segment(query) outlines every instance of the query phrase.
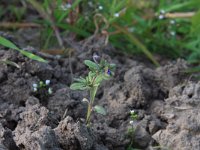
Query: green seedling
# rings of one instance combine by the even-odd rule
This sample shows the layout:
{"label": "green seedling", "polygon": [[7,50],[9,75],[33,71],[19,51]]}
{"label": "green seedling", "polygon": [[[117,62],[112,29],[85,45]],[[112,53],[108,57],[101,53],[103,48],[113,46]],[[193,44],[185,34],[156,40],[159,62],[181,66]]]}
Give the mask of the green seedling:
{"label": "green seedling", "polygon": [[88,126],[90,125],[91,112],[92,114],[93,110],[98,113],[103,115],[107,115],[105,110],[102,106],[96,105],[97,106],[93,106],[96,94],[99,87],[103,80],[108,80],[114,75],[115,65],[116,64],[109,64],[106,60],[102,59],[98,64],[97,57],[99,56],[94,56],[94,62],[89,60],[85,60],[84,63],[89,69],[90,70],[88,74],[85,78],[81,77],[77,79],[75,79],[75,82],[69,87],[73,90],[85,90],[89,91],[90,98],[89,99],[84,98],[83,101],[86,101],[88,104],[86,120],[87,127]]}
{"label": "green seedling", "polygon": [[128,147],[127,150],[135,150],[133,147],[133,138],[135,129],[134,124],[135,120],[137,120],[138,116],[134,110],[131,110],[130,112],[130,116],[131,120],[130,123],[131,127],[128,128],[128,134],[131,138],[131,142]]}
{"label": "green seedling", "polygon": [[52,89],[53,88],[49,87],[50,83],[50,80],[46,80],[45,82],[41,81],[37,84],[35,83],[32,85],[34,94],[38,99],[39,97],[40,102],[44,105],[46,105],[47,100],[49,96],[53,93],[52,90]]}

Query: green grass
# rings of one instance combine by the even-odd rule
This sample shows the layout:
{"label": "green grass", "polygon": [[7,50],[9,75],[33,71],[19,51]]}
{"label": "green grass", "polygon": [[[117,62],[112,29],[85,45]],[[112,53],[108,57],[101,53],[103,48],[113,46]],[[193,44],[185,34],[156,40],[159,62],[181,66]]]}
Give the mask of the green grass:
{"label": "green grass", "polygon": [[[180,57],[185,59],[192,63],[199,63],[200,53],[199,51],[200,47],[200,21],[200,13],[199,8],[200,4],[200,0],[158,0],[160,1],[152,0],[140,0],[139,2],[136,0],[95,0],[91,1],[85,0],[75,0],[71,6],[63,10],[63,6],[68,6],[65,0],[43,0],[39,1],[33,0],[26,1],[27,7],[26,9],[16,13],[16,8],[22,8],[19,4],[16,6],[11,4],[9,8],[17,20],[21,22],[28,11],[33,9],[39,14],[40,18],[31,21],[41,24],[43,27],[41,34],[42,49],[47,49],[56,45],[60,45],[61,48],[64,48],[62,36],[67,34],[72,33],[77,40],[81,40],[91,36],[97,31],[97,27],[98,25],[98,34],[105,30],[108,34],[110,43],[117,49],[125,53],[146,55],[145,56],[149,59],[156,65],[160,65],[153,56],[155,54],[166,56],[173,59]],[[171,18],[158,19],[163,10],[167,13],[185,13],[192,12],[195,14],[193,17]],[[5,10],[0,6],[0,17],[9,11]],[[103,16],[97,20],[93,18],[97,14]],[[98,24],[95,27],[95,20]]]}

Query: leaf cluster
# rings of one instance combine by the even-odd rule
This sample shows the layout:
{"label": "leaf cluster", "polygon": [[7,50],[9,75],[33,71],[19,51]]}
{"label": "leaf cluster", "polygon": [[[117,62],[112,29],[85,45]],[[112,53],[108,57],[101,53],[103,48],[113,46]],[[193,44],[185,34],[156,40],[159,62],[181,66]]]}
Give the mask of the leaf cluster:
{"label": "leaf cluster", "polygon": [[88,74],[85,78],[81,77],[79,78],[75,78],[75,82],[69,87],[73,90],[88,90],[94,87],[98,87],[101,83],[104,80],[108,80],[114,75],[115,65],[116,64],[110,64],[105,60],[102,59],[100,62],[101,63],[97,63],[89,60],[85,60],[84,63],[89,69],[90,70]]}

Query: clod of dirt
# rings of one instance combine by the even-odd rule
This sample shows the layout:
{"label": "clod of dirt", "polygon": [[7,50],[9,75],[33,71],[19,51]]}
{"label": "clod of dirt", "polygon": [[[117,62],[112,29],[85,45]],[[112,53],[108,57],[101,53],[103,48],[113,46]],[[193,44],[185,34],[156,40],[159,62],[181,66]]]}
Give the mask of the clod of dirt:
{"label": "clod of dirt", "polygon": [[125,145],[129,145],[128,144],[130,141],[131,140],[127,139],[127,135],[126,137],[127,132],[127,128],[123,128],[126,127],[124,123],[121,124],[123,124],[121,128],[111,127],[109,126],[105,123],[94,123],[93,125],[93,129],[96,134],[99,135],[99,140],[102,141],[109,150],[114,150],[116,149],[125,150]]}
{"label": "clod of dirt", "polygon": [[[28,109],[20,114],[21,122],[20,120],[14,132],[14,139],[17,145],[21,148],[33,150],[31,149],[40,149],[41,147],[48,148],[52,149],[53,150],[55,145],[58,145],[56,141],[56,138],[54,134],[54,131],[49,127],[47,126],[55,127],[56,125],[56,123],[54,119],[53,120],[50,113],[49,115],[49,111],[44,107],[39,106],[41,105],[33,105],[35,106],[25,108]],[[36,145],[36,147],[33,146]]]}
{"label": "clod of dirt", "polygon": [[58,115],[58,119],[63,118],[65,118],[67,115],[72,116],[73,116],[74,119],[81,118],[85,118],[85,116],[86,108],[82,107],[85,105],[81,104],[81,99],[86,96],[86,93],[88,92],[82,92],[69,90],[71,89],[67,87],[64,88],[60,88],[62,89],[57,90],[53,96],[49,98],[47,108],[52,112],[53,112]]}
{"label": "clod of dirt", "polygon": [[54,132],[51,128],[51,127],[46,126],[42,126],[42,127],[38,129],[40,130],[32,131],[29,129],[25,129],[25,132],[21,135],[19,136],[18,134],[18,138],[15,138],[15,140],[19,148],[23,150],[23,149],[26,150],[62,150],[59,145],[57,138]]}
{"label": "clod of dirt", "polygon": [[12,132],[11,130],[7,129],[5,129],[2,125],[1,123],[0,125],[0,150],[19,150],[19,149],[16,145],[13,139]]}
{"label": "clod of dirt", "polygon": [[177,150],[195,150],[200,149],[200,142],[199,144],[200,136],[200,119],[199,121],[200,115],[200,82],[196,83],[188,83],[180,85],[177,86],[170,90],[169,96],[170,97],[165,100],[165,104],[163,108],[163,112],[159,115],[168,122],[166,129],[160,130],[153,135],[153,138],[162,146],[164,146],[170,149]]}
{"label": "clod of dirt", "polygon": [[28,61],[30,62],[26,63],[26,66],[25,66],[28,73],[32,74],[30,75],[35,75],[39,76],[41,80],[51,79],[52,76],[54,71],[53,72],[53,68],[50,65],[46,63],[42,63],[35,61]]}
{"label": "clod of dirt", "polygon": [[62,148],[65,150],[103,150],[102,147],[104,147],[96,143],[96,138],[92,131],[84,125],[83,125],[79,122],[75,123],[71,117],[67,116],[66,118],[59,123],[58,127],[54,129]]}
{"label": "clod of dirt", "polygon": [[151,140],[151,136],[150,135],[146,130],[146,129],[140,126],[138,126],[135,128],[134,137],[134,142],[138,145],[137,148],[138,146],[142,148],[146,148],[149,144]]}

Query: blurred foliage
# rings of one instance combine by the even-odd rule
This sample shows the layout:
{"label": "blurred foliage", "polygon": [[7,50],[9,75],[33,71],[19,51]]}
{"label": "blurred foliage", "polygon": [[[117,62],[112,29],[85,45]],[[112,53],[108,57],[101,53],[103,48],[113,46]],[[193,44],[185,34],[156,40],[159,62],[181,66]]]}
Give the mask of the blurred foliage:
{"label": "blurred foliage", "polygon": [[[199,8],[200,4],[200,0],[141,0],[105,0],[36,0],[20,0],[20,4],[16,5],[16,1],[12,3],[9,3],[9,7],[5,10],[1,4],[0,9],[0,19],[5,14],[15,14],[16,20],[20,21],[22,19],[29,13],[37,12],[40,17],[33,18],[32,21],[40,24],[44,27],[41,32],[42,38],[43,48],[47,48],[56,43],[55,40],[55,26],[61,36],[71,35],[78,40],[84,39],[91,36],[96,32],[98,26],[98,34],[107,34],[110,42],[114,47],[122,51],[131,54],[145,54],[154,64],[159,65],[153,57],[153,54],[158,54],[173,58],[181,57],[186,59],[192,63],[199,64],[200,54],[200,12]],[[100,14],[103,17],[98,21],[94,19],[96,14]],[[16,8],[22,8],[26,4],[27,7],[18,12]],[[182,14],[182,16],[176,16],[176,12]],[[95,27],[95,21],[99,24]],[[169,14],[174,15],[170,18]],[[187,14],[193,14],[188,17]],[[11,9],[12,11],[7,12]]]}

